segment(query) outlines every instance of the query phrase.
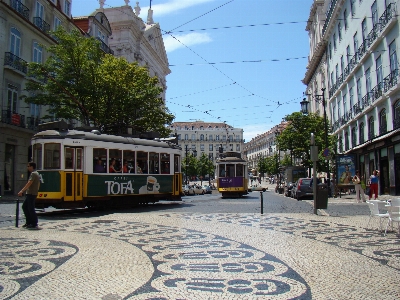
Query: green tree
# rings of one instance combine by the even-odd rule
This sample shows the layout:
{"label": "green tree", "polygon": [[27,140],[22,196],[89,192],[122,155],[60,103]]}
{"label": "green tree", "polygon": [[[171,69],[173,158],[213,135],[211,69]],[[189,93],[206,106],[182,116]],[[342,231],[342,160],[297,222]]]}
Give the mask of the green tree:
{"label": "green tree", "polygon": [[[204,154],[203,152],[198,161],[198,175],[200,175],[201,185],[202,185],[203,178],[207,175],[213,174],[215,168],[213,162],[209,159],[205,153]],[[209,184],[211,184],[211,180],[209,175]]]}
{"label": "green tree", "polygon": [[[306,167],[311,167],[312,163],[310,157],[310,139],[311,133],[314,133],[316,146],[317,145],[321,153],[325,150],[325,140],[324,119],[316,114],[312,113],[305,115],[299,112],[295,112],[285,117],[288,123],[285,129],[277,137],[277,143],[280,150],[285,151],[290,151],[292,157],[296,157],[302,159],[302,165]],[[334,136],[328,135],[329,151],[330,153],[334,153]],[[326,170],[325,160],[320,159],[317,164],[317,170]],[[330,134],[329,130],[330,126],[328,126],[328,134]]]}
{"label": "green tree", "polygon": [[186,158],[185,156],[186,167],[187,175],[191,180],[191,177],[196,177],[198,174],[198,160],[193,154],[189,154]]}
{"label": "green tree", "polygon": [[277,153],[274,153],[276,154],[266,157],[265,158],[265,169],[267,174],[269,175],[278,174],[279,172],[279,158]]}
{"label": "green tree", "polygon": [[25,102],[49,106],[49,113],[59,118],[81,121],[85,126],[93,125],[99,128],[102,132],[111,134],[126,133],[129,127],[139,132],[156,131],[162,136],[168,136],[170,130],[164,125],[171,123],[174,117],[165,106],[160,95],[163,90],[159,85],[157,77],[150,77],[147,69],[136,64],[127,62],[125,58],[118,58],[104,53],[100,48],[99,43],[96,39],[85,37],[75,30],[68,34],[61,26],[53,34],[59,43],[45,48],[50,55],[44,64],[29,63],[29,76],[35,79],[28,82],[26,86],[29,96],[25,98]]}

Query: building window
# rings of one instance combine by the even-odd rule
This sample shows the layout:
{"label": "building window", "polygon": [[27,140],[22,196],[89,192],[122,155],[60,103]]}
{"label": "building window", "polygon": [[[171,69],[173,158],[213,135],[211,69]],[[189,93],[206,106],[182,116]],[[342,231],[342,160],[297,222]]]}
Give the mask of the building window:
{"label": "building window", "polygon": [[54,31],[57,30],[58,27],[61,26],[61,20],[56,17],[54,17]]}
{"label": "building window", "polygon": [[188,134],[185,134],[185,140],[188,140]]}
{"label": "building window", "polygon": [[200,151],[204,151],[204,144],[200,144]]}
{"label": "building window", "polygon": [[400,100],[398,100],[394,105],[393,113],[394,117],[393,124],[393,129],[396,129],[400,128]]}
{"label": "building window", "polygon": [[375,27],[378,22],[378,15],[377,4],[375,0],[371,7],[372,20],[373,28],[375,28]]}
{"label": "building window", "polygon": [[347,130],[345,133],[345,151],[349,150],[349,138]]}
{"label": "building window", "polygon": [[334,50],[335,52],[337,48],[336,43],[336,35],[334,32],[333,37],[333,42]]}
{"label": "building window", "polygon": [[11,28],[10,39],[10,52],[15,55],[19,57],[20,55],[21,37],[21,35],[19,31],[15,28]]}
{"label": "building window", "polygon": [[364,123],[360,123],[359,130],[359,139],[360,145],[362,142],[363,144],[365,140],[364,135]]}
{"label": "building window", "polygon": [[226,141],[226,135],[223,135],[222,137],[222,141]]}
{"label": "building window", "polygon": [[390,69],[391,73],[398,69],[398,64],[397,60],[396,47],[395,41],[393,41],[389,46],[389,53],[390,65]]}
{"label": "building window", "polygon": [[338,37],[340,42],[342,39],[342,32],[341,34],[342,27],[341,22],[338,22]]}
{"label": "building window", "polygon": [[194,141],[195,141],[195,134],[192,134],[191,136],[191,140]]}
{"label": "building window", "polygon": [[349,90],[349,99],[350,111],[353,107],[354,103],[354,93],[353,88],[352,86]]}
{"label": "building window", "polygon": [[356,32],[353,37],[353,43],[354,49],[354,53],[357,53],[359,45],[358,43],[357,32]]}
{"label": "building window", "polygon": [[35,17],[38,17],[43,20],[44,18],[44,6],[38,1],[36,1],[35,10]]}
{"label": "building window", "polygon": [[335,79],[336,83],[339,77],[339,68],[338,64],[336,64],[335,69]]}
{"label": "building window", "polygon": [[240,144],[236,144],[236,151],[240,151]]}
{"label": "building window", "polygon": [[365,18],[364,17],[364,21],[363,19],[361,26],[362,26],[362,34],[363,44],[367,36],[367,22]]}
{"label": "building window", "polygon": [[350,50],[350,46],[347,46],[346,51],[346,61],[348,65],[350,61],[350,55],[351,57]]}
{"label": "building window", "polygon": [[68,16],[70,16],[71,3],[67,0],[63,0],[65,1],[64,4],[64,13]]}
{"label": "building window", "polygon": [[201,134],[200,136],[200,140],[203,141],[204,139],[204,134]]}
{"label": "building window", "polygon": [[341,71],[343,75],[344,73],[344,67],[345,69],[344,64],[344,59],[342,55],[340,59],[341,67]]}
{"label": "building window", "polygon": [[351,135],[352,147],[354,148],[357,144],[356,128],[357,127],[353,127],[351,130]]}
{"label": "building window", "polygon": [[329,51],[329,58],[332,58],[332,45],[330,42],[328,47]]}
{"label": "building window", "polygon": [[380,118],[379,122],[380,122],[379,134],[381,135],[386,133],[387,131],[387,122],[386,113],[386,109],[382,109],[380,113]]}
{"label": "building window", "polygon": [[209,144],[209,151],[213,151],[213,144]]}
{"label": "building window", "polygon": [[359,79],[361,78],[357,79],[357,100],[359,105],[361,105],[362,96],[361,85],[361,79]]}
{"label": "building window", "polygon": [[355,8],[354,4],[356,0],[350,0],[350,5],[351,15],[354,16],[355,14]]}
{"label": "building window", "polygon": [[370,140],[374,138],[375,137],[374,122],[374,118],[372,117],[370,117],[368,121],[368,139]]}
{"label": "building window", "polygon": [[209,141],[213,141],[213,136],[211,133],[208,137]]}
{"label": "building window", "polygon": [[344,19],[344,27],[346,31],[348,26],[348,25],[347,21],[348,23],[348,16],[347,9],[345,9],[343,13]]}
{"label": "building window", "polygon": [[7,110],[13,113],[17,113],[17,112],[18,92],[16,87],[12,85],[8,84],[7,89],[7,93],[8,97],[7,102]]}
{"label": "building window", "polygon": [[215,140],[218,141],[219,141],[219,135],[216,135]]}
{"label": "building window", "polygon": [[343,99],[343,106],[344,116],[347,117],[347,94],[343,94],[342,101]]}
{"label": "building window", "polygon": [[42,56],[43,50],[41,46],[36,42],[34,42],[33,45],[33,62],[40,63],[41,65],[42,61]]}
{"label": "building window", "polygon": [[[383,81],[382,64],[382,60],[380,55],[376,60],[376,68],[377,84],[380,85]],[[380,90],[382,87],[383,86],[380,86]]]}
{"label": "building window", "polygon": [[371,87],[370,68],[369,68],[365,71],[366,87],[367,94],[371,91]]}

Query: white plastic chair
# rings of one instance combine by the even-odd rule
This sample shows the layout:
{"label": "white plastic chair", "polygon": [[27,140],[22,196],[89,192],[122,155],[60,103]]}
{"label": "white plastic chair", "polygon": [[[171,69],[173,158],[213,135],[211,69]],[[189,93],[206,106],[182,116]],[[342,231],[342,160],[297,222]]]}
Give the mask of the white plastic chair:
{"label": "white plastic chair", "polygon": [[[380,203],[378,203],[375,201],[366,201],[367,205],[368,204],[370,211],[370,217],[367,225],[366,228],[368,228],[368,226],[372,218],[375,217],[379,218],[380,224],[380,229],[382,232],[382,218],[389,218],[389,214],[387,213],[380,213],[379,208]],[[384,202],[383,205],[384,207]]]}
{"label": "white plastic chair", "polygon": [[400,198],[393,198],[395,199],[391,199],[390,203],[392,203],[389,205],[394,206],[400,206]]}
{"label": "white plastic chair", "polygon": [[396,222],[398,223],[398,231],[400,236],[400,206],[390,206],[389,208],[388,206],[388,211],[389,217],[385,231],[385,236],[390,222],[392,230],[393,230],[393,223]]}

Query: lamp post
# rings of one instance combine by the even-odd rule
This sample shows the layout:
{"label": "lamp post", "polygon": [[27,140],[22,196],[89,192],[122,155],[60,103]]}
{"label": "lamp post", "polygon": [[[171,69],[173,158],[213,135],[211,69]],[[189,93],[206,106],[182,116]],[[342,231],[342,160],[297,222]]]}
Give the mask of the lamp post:
{"label": "lamp post", "polygon": [[[325,147],[323,156],[328,157],[330,153],[329,154],[328,133],[328,123],[326,111],[325,90],[327,89],[323,88],[321,89],[322,93],[321,95],[314,95],[314,100],[318,103],[322,103],[323,107],[324,119],[324,131]],[[301,107],[301,112],[304,114],[308,114],[308,107],[309,101],[307,101],[305,97],[301,103],[300,101]],[[331,194],[330,187],[330,178],[329,161],[329,157],[327,160],[327,175],[328,191],[329,195]],[[304,94],[308,96],[313,96],[309,94],[308,94]]]}

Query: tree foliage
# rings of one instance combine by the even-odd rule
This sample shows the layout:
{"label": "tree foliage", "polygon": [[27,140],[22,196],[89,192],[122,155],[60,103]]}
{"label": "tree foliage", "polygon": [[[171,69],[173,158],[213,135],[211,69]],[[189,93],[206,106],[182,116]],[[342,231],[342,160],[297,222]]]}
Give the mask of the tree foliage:
{"label": "tree foliage", "polygon": [[[206,175],[210,175],[214,173],[214,171],[215,167],[213,162],[209,159],[205,153],[202,153],[202,154],[198,161],[198,175],[200,175],[201,185],[202,183],[202,179],[205,178]],[[212,176],[209,176],[209,180],[210,182],[210,177]]]}
{"label": "tree foliage", "polygon": [[93,125],[99,128],[102,132],[111,134],[126,133],[129,127],[138,132],[155,131],[159,132],[161,136],[168,136],[169,130],[164,126],[171,123],[174,117],[165,106],[160,95],[163,90],[159,85],[157,77],[150,77],[147,68],[138,66],[137,63],[128,63],[125,58],[118,58],[104,53],[100,48],[99,40],[82,36],[80,32],[76,31],[68,33],[61,26],[53,34],[59,43],[45,48],[51,54],[44,64],[29,63],[29,76],[36,79],[29,82],[26,86],[29,96],[25,98],[25,102],[49,106],[49,113],[54,115],[58,118],[81,121],[85,126]]}
{"label": "tree foliage", "polygon": [[[326,170],[325,159],[322,155],[325,148],[325,126],[324,119],[316,114],[312,113],[305,115],[299,112],[295,112],[285,117],[288,123],[285,129],[277,137],[277,144],[280,150],[291,152],[292,157],[296,157],[302,159],[302,165],[306,167],[311,167],[312,165],[310,154],[310,141],[311,133],[314,133],[315,139],[315,144],[317,145],[320,152],[320,159],[317,164],[317,170]],[[334,138],[330,135],[330,126],[328,126],[328,149],[332,156],[328,158],[331,159],[334,152]]]}

